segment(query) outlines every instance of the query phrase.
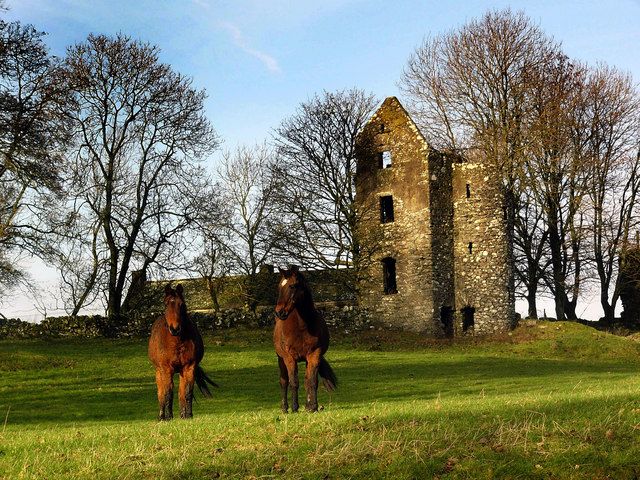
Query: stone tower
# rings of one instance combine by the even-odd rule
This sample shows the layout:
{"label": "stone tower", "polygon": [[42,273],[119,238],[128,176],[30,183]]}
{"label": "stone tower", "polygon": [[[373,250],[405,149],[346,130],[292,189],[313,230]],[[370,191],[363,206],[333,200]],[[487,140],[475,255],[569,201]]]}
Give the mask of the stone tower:
{"label": "stone tower", "polygon": [[507,330],[513,326],[515,321],[515,296],[510,248],[508,239],[504,201],[499,173],[492,167],[471,157],[467,161],[453,164],[454,256],[455,283],[454,287],[456,309],[459,315],[457,327],[461,331],[466,331],[469,325],[473,324],[475,333],[482,334],[496,333]]}
{"label": "stone tower", "polygon": [[629,323],[640,324],[640,239],[637,233],[635,244],[627,245],[620,256],[620,269],[619,274],[621,277],[620,285],[621,284],[620,298],[623,305],[622,320]]}
{"label": "stone tower", "polygon": [[388,97],[359,134],[358,160],[356,176],[356,201],[359,214],[358,237],[371,258],[359,280],[359,303],[374,313],[380,322],[388,326],[423,332],[433,336],[450,336],[464,332],[485,334],[509,329],[514,317],[514,303],[508,264],[508,246],[498,177],[480,162],[463,161],[432,149],[396,97]]}

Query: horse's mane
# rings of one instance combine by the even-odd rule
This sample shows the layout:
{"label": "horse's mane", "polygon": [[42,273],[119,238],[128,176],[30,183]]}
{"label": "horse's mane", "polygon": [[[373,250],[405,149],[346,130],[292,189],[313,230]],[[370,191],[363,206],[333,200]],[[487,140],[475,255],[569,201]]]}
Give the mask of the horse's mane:
{"label": "horse's mane", "polygon": [[180,308],[181,317],[181,321],[184,322],[193,324],[193,322],[191,319],[190,315],[188,314],[187,307],[185,303],[183,303]]}
{"label": "horse's mane", "polygon": [[192,320],[187,308],[186,302],[183,295],[181,295],[183,302],[181,306],[180,305],[181,321],[183,322],[197,328],[196,323]]}
{"label": "horse's mane", "polygon": [[316,309],[311,290],[305,276],[299,270],[296,274],[298,280],[305,292],[304,297],[303,304],[296,308],[300,311],[300,315],[307,325],[310,326],[315,325],[317,319],[320,314],[318,310]]}

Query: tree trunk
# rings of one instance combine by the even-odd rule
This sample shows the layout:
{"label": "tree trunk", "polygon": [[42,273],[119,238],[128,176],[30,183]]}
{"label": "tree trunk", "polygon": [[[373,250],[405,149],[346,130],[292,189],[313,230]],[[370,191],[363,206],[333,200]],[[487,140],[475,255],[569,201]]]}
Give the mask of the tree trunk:
{"label": "tree trunk", "polygon": [[608,298],[608,293],[603,291],[601,293],[601,304],[604,314],[604,322],[609,326],[613,325],[615,318],[615,307],[609,303]]}
{"label": "tree trunk", "polygon": [[537,311],[537,302],[536,298],[537,292],[537,285],[531,286],[531,285],[527,287],[527,291],[528,313],[528,318],[532,318],[536,319],[538,318]]}
{"label": "tree trunk", "polygon": [[79,300],[75,304],[73,309],[71,313],[71,317],[76,317],[79,313],[80,309],[84,306],[86,299],[95,285],[95,278],[90,283],[84,290]]}
{"label": "tree trunk", "polygon": [[120,323],[121,319],[121,308],[122,292],[118,292],[116,288],[110,288],[109,293],[107,305],[107,314],[108,320],[111,325],[115,325]]}
{"label": "tree trunk", "polygon": [[121,311],[125,313],[131,310],[134,310],[139,303],[141,299],[146,286],[147,278],[147,266],[146,264],[142,269],[131,272],[131,283],[122,303]]}
{"label": "tree trunk", "polygon": [[214,312],[219,312],[220,308],[217,292],[218,292],[218,289],[213,278],[207,276],[206,281],[208,290],[213,306]]}
{"label": "tree trunk", "polygon": [[548,218],[549,240],[551,256],[555,310],[557,320],[566,320],[565,310],[565,306],[567,299],[562,261],[561,241],[558,229],[558,213],[553,200],[549,199],[548,204]]}
{"label": "tree trunk", "polygon": [[565,292],[564,308],[565,316],[567,320],[576,320],[578,319],[576,311],[577,299],[569,300]]}

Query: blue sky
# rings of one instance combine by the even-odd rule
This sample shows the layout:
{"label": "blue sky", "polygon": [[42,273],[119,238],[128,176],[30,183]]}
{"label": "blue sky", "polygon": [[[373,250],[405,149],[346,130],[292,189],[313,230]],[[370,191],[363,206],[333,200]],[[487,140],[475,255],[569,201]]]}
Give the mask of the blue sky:
{"label": "blue sky", "polygon": [[158,45],[162,50],[162,59],[180,72],[192,76],[196,85],[208,91],[207,111],[228,149],[239,143],[261,141],[303,101],[316,92],[357,86],[382,98],[398,94],[397,82],[408,57],[425,36],[451,30],[491,8],[510,7],[515,10],[523,10],[547,32],[562,42],[569,56],[591,62],[606,61],[632,73],[640,80],[640,55],[637,50],[640,40],[640,1],[542,1],[534,2],[338,0],[311,1],[301,0],[236,0],[232,1],[196,0],[8,0],[11,17],[33,24],[48,33],[47,41],[55,55],[63,55],[67,45],[84,40],[90,32],[110,34],[122,32]]}
{"label": "blue sky", "polygon": [[[636,81],[640,80],[640,0],[598,1],[474,1],[304,0],[235,0],[227,2],[208,0],[8,0],[9,18],[32,24],[49,34],[45,39],[54,54],[62,56],[67,46],[84,40],[89,33],[113,34],[122,32],[157,45],[162,49],[161,59],[178,71],[192,77],[196,86],[207,90],[209,96],[206,105],[209,118],[224,141],[224,148],[233,148],[236,144],[259,142],[269,137],[272,130],[301,103],[317,92],[354,87],[373,93],[380,98],[399,94],[397,83],[408,57],[425,37],[453,29],[490,9],[509,7],[524,12],[563,45],[568,56],[592,63],[603,61],[632,73]],[[30,308],[28,299],[16,304],[15,310]]]}

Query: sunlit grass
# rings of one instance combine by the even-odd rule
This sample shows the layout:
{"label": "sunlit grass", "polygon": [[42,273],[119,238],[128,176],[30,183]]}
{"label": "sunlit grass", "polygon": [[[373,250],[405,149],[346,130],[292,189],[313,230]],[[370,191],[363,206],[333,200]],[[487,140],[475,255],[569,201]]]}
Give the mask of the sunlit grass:
{"label": "sunlit grass", "polygon": [[410,334],[372,333],[335,338],[327,357],[341,380],[337,393],[320,392],[321,412],[283,415],[279,411],[278,372],[268,330],[220,332],[206,338],[207,352],[202,366],[219,385],[212,400],[197,399],[193,421],[156,422],[155,386],[144,340],[0,341],[0,478],[8,478],[304,478],[633,478],[640,474],[640,417],[639,344],[631,340],[603,334],[578,324],[543,324],[533,327],[522,327],[499,341],[432,342]]}

